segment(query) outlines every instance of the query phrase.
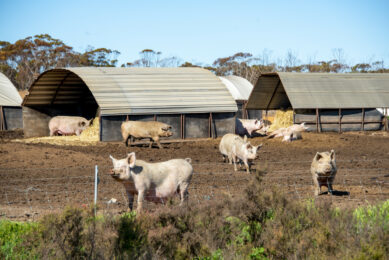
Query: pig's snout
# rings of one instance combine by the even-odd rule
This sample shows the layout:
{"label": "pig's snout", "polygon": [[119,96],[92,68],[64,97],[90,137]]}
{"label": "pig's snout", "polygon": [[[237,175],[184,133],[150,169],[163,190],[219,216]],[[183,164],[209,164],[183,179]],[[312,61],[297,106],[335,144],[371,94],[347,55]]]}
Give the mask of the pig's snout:
{"label": "pig's snout", "polygon": [[110,169],[109,171],[109,175],[114,175],[115,173],[113,169]]}

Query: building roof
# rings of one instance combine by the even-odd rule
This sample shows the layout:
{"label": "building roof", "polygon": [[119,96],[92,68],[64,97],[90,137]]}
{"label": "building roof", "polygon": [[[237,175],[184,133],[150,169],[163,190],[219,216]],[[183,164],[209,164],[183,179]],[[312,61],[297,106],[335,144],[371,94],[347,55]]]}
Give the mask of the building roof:
{"label": "building roof", "polygon": [[237,76],[231,75],[229,76],[219,77],[221,80],[226,86],[235,100],[248,100],[248,99],[253,88],[253,86],[249,81],[244,78]]}
{"label": "building roof", "polygon": [[63,105],[80,102],[81,98],[85,103],[89,99],[88,92],[90,92],[100,108],[102,115],[151,114],[192,113],[219,112],[234,112],[238,110],[235,102],[225,85],[210,71],[200,68],[123,68],[101,67],[78,67],[72,68],[53,69],[42,73],[32,85],[29,91],[29,95],[25,98],[23,104],[27,106],[50,105]]}
{"label": "building roof", "polygon": [[333,74],[335,73],[293,73],[279,72],[262,74],[258,79],[248,101],[247,109],[275,109],[291,107],[295,109],[310,109],[317,108],[322,109],[345,108],[366,108],[389,107],[389,74],[365,73]]}
{"label": "building roof", "polygon": [[0,106],[21,106],[22,100],[15,87],[12,83],[4,74],[0,73]]}

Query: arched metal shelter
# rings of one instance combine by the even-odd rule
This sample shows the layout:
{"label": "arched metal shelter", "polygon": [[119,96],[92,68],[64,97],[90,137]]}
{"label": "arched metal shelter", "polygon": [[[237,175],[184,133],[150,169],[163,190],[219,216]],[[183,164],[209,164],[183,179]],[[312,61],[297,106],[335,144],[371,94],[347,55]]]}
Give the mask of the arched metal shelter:
{"label": "arched metal shelter", "polygon": [[234,100],[224,84],[212,72],[199,68],[118,68],[96,67],[81,67],[54,69],[42,73],[30,88],[29,95],[24,98],[23,105],[25,106],[24,121],[26,125],[33,126],[35,121],[39,121],[36,127],[25,129],[25,136],[47,135],[47,121],[54,115],[77,115],[89,118],[94,117],[98,109],[101,120],[100,138],[104,141],[120,140],[120,125],[127,117],[131,120],[157,120],[171,124],[175,131],[175,138],[201,137],[216,136],[230,130],[227,122],[231,123],[237,110]]}
{"label": "arched metal shelter", "polygon": [[15,87],[12,83],[4,74],[0,73],[0,130],[11,130],[23,127],[22,116],[22,110],[21,106],[22,100],[18,92]]}

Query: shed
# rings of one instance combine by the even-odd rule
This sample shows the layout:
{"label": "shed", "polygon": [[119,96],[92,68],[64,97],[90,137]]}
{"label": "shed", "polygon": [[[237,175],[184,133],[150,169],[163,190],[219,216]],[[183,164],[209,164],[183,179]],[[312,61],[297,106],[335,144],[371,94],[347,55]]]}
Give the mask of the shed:
{"label": "shed", "polygon": [[58,115],[71,115],[84,116],[88,119],[100,115],[100,141],[114,141],[121,140],[120,124],[127,119],[148,121],[155,120],[172,125],[174,134],[172,138],[191,138],[216,137],[234,130],[234,120],[237,107],[231,95],[224,84],[210,71],[200,68],[123,68],[101,67],[79,67],[75,68],[65,68],[49,70],[41,74],[30,87],[29,94],[23,101],[23,118],[25,126],[25,137],[49,135],[47,124],[51,117]]}
{"label": "shed", "polygon": [[383,123],[386,128],[387,126],[386,118],[374,108],[385,108],[389,107],[389,74],[353,73],[345,74],[323,73],[294,73],[278,72],[262,74],[258,79],[248,101],[247,109],[262,109],[266,110],[283,109],[292,108],[295,112],[294,119],[295,123],[305,122],[311,125],[310,129],[320,131],[376,130],[380,129]]}
{"label": "shed", "polygon": [[22,113],[21,102],[22,104],[22,99],[19,94],[15,87],[12,83],[4,74],[0,73],[0,130],[11,130],[20,128],[23,128]]}
{"label": "shed", "polygon": [[246,107],[247,101],[250,95],[253,88],[253,85],[245,78],[233,75],[228,75],[230,76],[225,76],[219,77],[220,79],[226,86],[237,103],[238,109],[237,117],[244,119],[260,119],[262,116],[262,110],[247,110]]}

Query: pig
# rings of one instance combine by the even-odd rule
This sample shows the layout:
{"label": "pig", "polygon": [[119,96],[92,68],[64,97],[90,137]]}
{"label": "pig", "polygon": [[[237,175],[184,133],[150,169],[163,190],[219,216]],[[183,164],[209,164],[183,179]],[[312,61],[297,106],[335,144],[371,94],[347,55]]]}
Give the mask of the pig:
{"label": "pig", "polygon": [[122,159],[116,159],[110,155],[113,164],[113,168],[110,172],[111,177],[124,185],[129,201],[129,209],[132,210],[134,201],[134,195],[138,194],[137,203],[137,212],[141,212],[143,207],[143,199],[157,203],[164,203],[166,199],[178,193],[180,197],[180,207],[188,198],[188,188],[193,174],[193,170],[190,158],[182,159],[173,159],[168,161],[156,163],[149,163],[141,160],[137,160],[135,152],[133,152],[128,154],[126,158]]}
{"label": "pig", "polygon": [[153,141],[156,142],[159,148],[163,149],[159,141],[159,137],[169,137],[174,134],[169,130],[172,128],[170,125],[160,122],[154,121],[127,121],[122,123],[121,130],[122,136],[126,146],[128,147],[128,139],[132,137],[141,139],[144,138],[149,138],[150,142],[149,147],[152,148]]}
{"label": "pig", "polygon": [[311,167],[311,172],[315,188],[314,194],[317,196],[321,193],[321,186],[327,186],[329,194],[333,194],[333,188],[332,186],[337,170],[335,158],[335,151],[331,149],[331,152],[317,152],[312,162]]}
{"label": "pig", "polygon": [[247,134],[252,137],[252,133],[259,130],[263,128],[264,125],[262,120],[254,119],[242,119],[236,118],[236,132],[237,134],[242,136]]}
{"label": "pig", "polygon": [[302,139],[301,132],[305,132],[304,131],[309,128],[305,126],[305,123],[301,123],[303,124],[295,124],[291,126],[285,128],[281,128],[276,130],[271,133],[268,137],[269,138],[283,137],[283,141],[287,141],[289,142],[293,140]]}
{"label": "pig", "polygon": [[303,138],[302,137],[301,132],[297,131],[292,131],[288,130],[290,131],[286,131],[283,136],[283,140],[281,141],[286,142],[290,142],[294,140],[298,140]]}
{"label": "pig", "polygon": [[92,123],[94,119],[88,120],[84,117],[72,116],[56,116],[50,119],[48,126],[50,131],[50,136],[57,135],[74,135],[74,134],[78,136],[82,133],[82,131],[89,127]]}
{"label": "pig", "polygon": [[219,149],[223,157],[225,162],[227,157],[230,164],[234,163],[234,170],[237,171],[236,163],[238,159],[242,161],[245,164],[247,173],[250,173],[250,169],[249,160],[254,160],[257,156],[257,150],[263,145],[254,146],[247,142],[247,135],[243,139],[239,136],[234,134],[227,134],[223,136],[219,145]]}

